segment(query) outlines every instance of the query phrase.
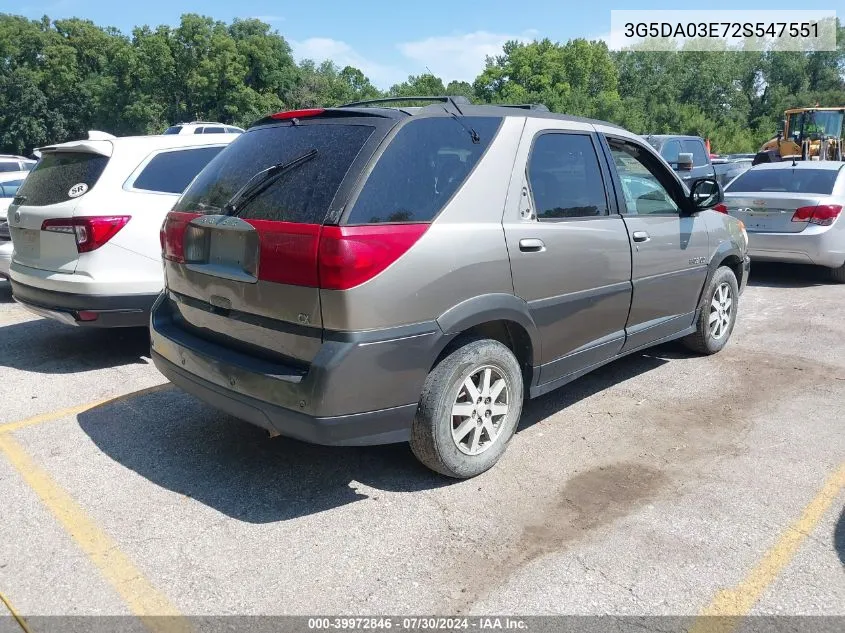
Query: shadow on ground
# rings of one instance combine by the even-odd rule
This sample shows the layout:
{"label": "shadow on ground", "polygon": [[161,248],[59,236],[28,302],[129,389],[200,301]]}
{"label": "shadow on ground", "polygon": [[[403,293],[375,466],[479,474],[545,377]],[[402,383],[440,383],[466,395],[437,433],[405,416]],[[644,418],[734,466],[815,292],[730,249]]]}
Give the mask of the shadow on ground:
{"label": "shadow on ground", "polygon": [[[266,432],[213,409],[176,389],[130,397],[117,403],[104,405],[77,415],[81,428],[106,455],[157,485],[185,495],[238,520],[253,523],[284,521],[339,507],[369,497],[367,490],[356,490],[361,485],[383,491],[410,492],[450,485],[455,481],[434,474],[416,462],[407,444],[367,447],[328,447],[312,445],[280,437],[270,439]],[[669,346],[645,354],[631,356],[600,369],[558,391],[526,404],[521,429],[536,424],[550,415],[611,386],[656,368],[676,353]]]}
{"label": "shadow on ground", "polygon": [[752,262],[751,271],[748,283],[749,286],[754,286],[776,288],[800,288],[836,284],[830,279],[828,270],[822,267],[806,265],[768,262]]}
{"label": "shadow on ground", "polygon": [[835,527],[833,541],[834,539],[834,547],[844,568],[845,566],[845,508],[843,508]]}
{"label": "shadow on ground", "polygon": [[3,344],[0,348],[0,366],[30,372],[49,374],[68,374],[128,365],[145,363],[144,358],[149,358],[149,333],[147,328],[128,328],[110,329],[78,328],[45,318],[35,318],[24,322],[6,324],[0,328]]}

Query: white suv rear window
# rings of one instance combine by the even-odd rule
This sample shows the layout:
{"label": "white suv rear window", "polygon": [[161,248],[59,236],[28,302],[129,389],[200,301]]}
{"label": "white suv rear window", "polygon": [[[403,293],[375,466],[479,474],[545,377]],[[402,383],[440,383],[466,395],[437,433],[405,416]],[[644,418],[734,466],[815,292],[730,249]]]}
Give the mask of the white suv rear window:
{"label": "white suv rear window", "polygon": [[[51,152],[45,153],[34,169],[30,173],[17,193],[16,199],[28,206],[43,206],[55,204],[71,199],[70,189],[90,191],[94,187],[109,161],[109,157],[83,152]],[[85,185],[85,188],[78,188],[77,185]]]}

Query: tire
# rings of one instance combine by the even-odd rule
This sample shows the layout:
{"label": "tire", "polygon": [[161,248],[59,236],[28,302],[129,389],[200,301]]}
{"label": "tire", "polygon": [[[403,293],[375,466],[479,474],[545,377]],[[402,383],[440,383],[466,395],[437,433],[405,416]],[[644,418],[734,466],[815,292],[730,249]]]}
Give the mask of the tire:
{"label": "tire", "polygon": [[[425,382],[416,415],[412,425],[410,443],[412,451],[419,461],[432,470],[449,477],[464,479],[476,476],[491,468],[501,457],[516,429],[522,410],[524,391],[522,370],[513,353],[502,343],[489,339],[464,339],[458,341],[453,348],[430,372]],[[483,399],[479,406],[476,399],[483,393],[483,376],[490,369],[488,398],[496,396],[490,403]],[[472,393],[465,385],[472,379],[473,387],[482,386],[481,393]],[[458,440],[453,438],[453,427],[457,432],[462,426],[466,434]],[[495,394],[499,379],[505,381],[504,387]],[[454,415],[454,411],[460,411],[462,415]],[[468,402],[471,396],[476,404]],[[491,429],[495,433],[491,442]],[[506,400],[506,409],[501,408]]]}
{"label": "tire", "polygon": [[[739,295],[737,279],[733,271],[725,265],[717,269],[704,293],[696,322],[696,328],[695,332],[683,338],[682,343],[689,349],[698,353],[708,355],[716,353],[725,347],[732,333],[736,320]],[[726,288],[729,293],[730,303],[729,315],[719,311],[713,302],[723,305],[720,298],[725,295],[716,296],[717,291],[724,294]],[[727,317],[727,323],[722,319],[720,328],[711,328],[710,321],[714,313],[718,320],[722,314]]]}
{"label": "tire", "polygon": [[845,263],[841,266],[833,269],[829,269],[830,279],[836,283],[845,283]]}

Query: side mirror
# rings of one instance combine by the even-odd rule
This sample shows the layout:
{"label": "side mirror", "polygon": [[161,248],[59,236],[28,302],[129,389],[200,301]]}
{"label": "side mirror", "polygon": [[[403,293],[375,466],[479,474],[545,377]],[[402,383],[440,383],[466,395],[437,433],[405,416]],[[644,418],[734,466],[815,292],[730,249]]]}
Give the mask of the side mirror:
{"label": "side mirror", "polygon": [[687,171],[692,170],[693,166],[693,153],[679,153],[677,165],[679,170]]}
{"label": "side mirror", "polygon": [[722,202],[724,198],[722,187],[715,179],[705,178],[695,182],[691,189],[688,199],[693,212],[708,209]]}

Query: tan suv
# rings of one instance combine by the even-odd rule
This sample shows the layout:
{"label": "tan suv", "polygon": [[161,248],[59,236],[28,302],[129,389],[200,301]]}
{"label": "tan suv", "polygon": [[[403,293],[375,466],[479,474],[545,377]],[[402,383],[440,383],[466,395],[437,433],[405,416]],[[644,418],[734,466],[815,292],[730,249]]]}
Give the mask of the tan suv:
{"label": "tan suv", "polygon": [[391,107],[383,100],[336,108],[281,112],[259,122],[210,162],[176,204],[162,231],[167,286],[153,309],[151,333],[153,362],[171,381],[211,404],[273,432],[321,444],[352,445],[409,441],[416,456],[430,468],[453,477],[475,476],[497,462],[517,427],[525,397],[537,397],[627,353],[679,337],[701,354],[719,351],[730,337],[749,267],[746,238],[740,221],[708,209],[722,200],[720,187],[707,179],[690,192],[646,141],[616,126],[528,107],[474,106],[459,98],[445,96],[422,108]]}

